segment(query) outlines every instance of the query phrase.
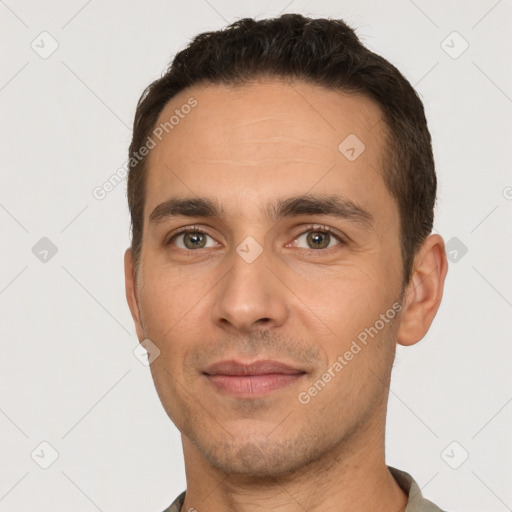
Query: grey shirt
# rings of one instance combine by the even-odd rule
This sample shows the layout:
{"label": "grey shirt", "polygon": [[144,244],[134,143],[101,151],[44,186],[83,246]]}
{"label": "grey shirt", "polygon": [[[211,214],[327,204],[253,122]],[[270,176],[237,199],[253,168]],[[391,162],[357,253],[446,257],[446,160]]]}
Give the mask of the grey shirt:
{"label": "grey shirt", "polygon": [[[430,501],[424,498],[418,485],[412,477],[407,473],[389,466],[388,468],[399,485],[408,496],[408,500],[406,508],[404,512],[443,512],[442,510]],[[186,492],[184,490],[176,499],[164,512],[180,512],[184,502]]]}

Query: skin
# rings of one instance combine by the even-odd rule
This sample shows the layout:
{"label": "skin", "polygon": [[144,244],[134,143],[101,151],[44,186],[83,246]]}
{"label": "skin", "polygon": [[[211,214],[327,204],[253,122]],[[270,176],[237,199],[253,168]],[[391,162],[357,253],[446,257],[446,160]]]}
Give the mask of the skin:
{"label": "skin", "polygon": [[[140,341],[149,338],[161,352],[150,366],[155,385],[165,410],[182,434],[188,490],[183,510],[234,511],[351,510],[400,512],[408,501],[385,465],[384,436],[390,375],[397,342],[411,346],[425,336],[440,304],[447,267],[442,237],[430,235],[418,250],[410,283],[403,289],[398,209],[382,178],[385,132],[379,107],[366,97],[343,94],[299,82],[266,80],[239,87],[195,86],[174,97],[163,110],[159,121],[165,121],[193,95],[199,104],[150,152],[140,270],[135,277],[131,249],[125,252],[126,295]],[[306,372],[291,384],[262,397],[242,398],[221,394],[202,373],[209,364],[230,359],[247,362],[264,359],[282,361]],[[341,195],[370,214],[370,224],[330,215],[304,214],[271,220],[263,212],[269,202],[302,194]],[[403,307],[306,405],[298,400],[299,393],[309,390],[365,328],[369,328],[398,301]],[[225,209],[222,218],[176,216],[149,223],[150,212],[170,197],[206,197],[216,201]],[[350,133],[365,143],[364,153],[351,162],[337,148]],[[263,250],[250,264],[236,252],[237,246],[250,235]],[[312,245],[308,234],[318,234],[319,225],[332,228],[334,235],[319,234],[327,248]],[[177,229],[189,226],[202,233],[199,239],[187,234],[172,238]]]}

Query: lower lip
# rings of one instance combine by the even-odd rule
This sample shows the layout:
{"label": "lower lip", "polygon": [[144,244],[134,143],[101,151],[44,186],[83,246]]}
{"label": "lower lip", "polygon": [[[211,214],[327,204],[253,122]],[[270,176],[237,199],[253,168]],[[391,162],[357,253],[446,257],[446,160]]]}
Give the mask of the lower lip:
{"label": "lower lip", "polygon": [[291,386],[301,378],[305,374],[302,373],[298,374],[275,374],[253,375],[242,376],[222,375],[207,375],[208,380],[220,391],[231,396],[242,397],[257,397],[266,395],[273,391]]}

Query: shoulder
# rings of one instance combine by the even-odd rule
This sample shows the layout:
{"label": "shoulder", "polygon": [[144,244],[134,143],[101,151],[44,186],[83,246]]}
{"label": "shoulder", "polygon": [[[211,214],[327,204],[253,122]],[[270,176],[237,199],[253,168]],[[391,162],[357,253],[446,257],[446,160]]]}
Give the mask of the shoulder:
{"label": "shoulder", "polygon": [[163,511],[164,512],[180,512],[184,502],[186,491],[185,491],[179,495],[170,506]]}
{"label": "shoulder", "polygon": [[406,508],[404,512],[445,512],[435,504],[424,497],[423,496],[420,488],[416,482],[410,474],[404,471],[388,466],[388,468],[398,484],[406,494],[408,496],[408,500]]}

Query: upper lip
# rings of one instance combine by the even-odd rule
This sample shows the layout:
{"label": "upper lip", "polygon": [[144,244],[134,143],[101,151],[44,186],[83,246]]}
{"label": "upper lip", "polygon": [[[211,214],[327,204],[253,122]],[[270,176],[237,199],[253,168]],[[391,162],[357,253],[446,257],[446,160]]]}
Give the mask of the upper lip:
{"label": "upper lip", "polygon": [[246,376],[250,376],[272,374],[300,374],[305,373],[305,371],[286,364],[281,362],[270,360],[261,360],[250,363],[243,363],[232,360],[227,361],[221,361],[211,365],[204,372],[205,374],[210,375]]}

